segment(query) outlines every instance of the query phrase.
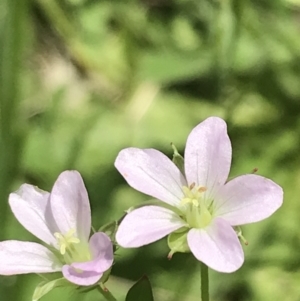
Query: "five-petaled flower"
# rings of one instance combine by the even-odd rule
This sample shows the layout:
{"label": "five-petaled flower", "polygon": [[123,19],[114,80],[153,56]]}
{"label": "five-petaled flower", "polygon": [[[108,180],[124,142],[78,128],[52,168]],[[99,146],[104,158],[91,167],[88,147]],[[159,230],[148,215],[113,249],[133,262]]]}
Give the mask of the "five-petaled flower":
{"label": "five-petaled flower", "polygon": [[110,268],[113,262],[113,248],[110,238],[104,233],[99,232],[92,235],[89,240],[91,228],[91,217],[90,206],[87,192],[80,174],[75,171],[65,171],[59,176],[50,193],[43,191],[32,185],[23,184],[18,191],[10,194],[9,199],[10,206],[15,216],[24,227],[38,238],[48,245],[48,248],[38,243],[11,240],[0,242],[0,275],[8,275],[34,273],[47,273],[61,271],[66,279],[75,284],[84,286],[96,284],[105,272]]}
{"label": "five-petaled flower", "polygon": [[171,233],[186,229],[186,236],[188,247],[195,257],[213,269],[222,272],[232,272],[240,268],[244,260],[243,250],[233,227],[263,220],[271,215],[281,206],[283,199],[283,192],[280,186],[270,180],[258,175],[250,174],[239,176],[227,182],[230,169],[232,152],[226,124],[222,119],[215,117],[210,117],[194,128],[188,137],[185,150],[183,172],[167,157],[159,151],[152,149],[146,149],[128,148],[121,151],[116,160],[115,165],[131,187],[162,201],[168,206],[158,206],[154,205],[141,207],[128,213],[121,223],[116,234],[116,240],[121,247],[139,247],[156,241]]}

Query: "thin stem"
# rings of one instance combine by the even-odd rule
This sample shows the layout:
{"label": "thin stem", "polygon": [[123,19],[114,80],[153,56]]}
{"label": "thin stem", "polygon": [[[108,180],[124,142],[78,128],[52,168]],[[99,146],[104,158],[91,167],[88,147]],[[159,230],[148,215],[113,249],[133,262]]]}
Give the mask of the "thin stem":
{"label": "thin stem", "polygon": [[97,288],[101,295],[108,301],[117,301],[117,299],[104,287],[105,286],[100,284]]}
{"label": "thin stem", "polygon": [[22,117],[18,113],[20,97],[21,78],[20,74],[26,74],[21,72],[22,67],[24,44],[27,33],[27,9],[29,1],[23,0],[9,0],[1,2],[1,13],[3,9],[5,13],[1,17],[1,39],[0,62],[0,143],[1,147],[0,152],[0,198],[1,202],[0,207],[0,217],[1,223],[0,236],[0,240],[5,240],[5,235],[8,206],[7,200],[12,184],[18,176],[18,164],[19,164],[22,139],[21,132]]}
{"label": "thin stem", "polygon": [[200,265],[201,263],[201,300],[204,301],[209,301],[209,281],[208,268],[205,264],[201,262]]}

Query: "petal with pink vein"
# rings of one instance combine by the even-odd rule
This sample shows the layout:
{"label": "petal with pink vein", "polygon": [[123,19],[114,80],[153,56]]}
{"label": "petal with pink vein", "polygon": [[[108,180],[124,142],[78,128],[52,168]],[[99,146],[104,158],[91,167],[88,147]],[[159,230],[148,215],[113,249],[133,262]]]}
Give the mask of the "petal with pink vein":
{"label": "petal with pink vein", "polygon": [[244,254],[241,245],[235,232],[231,226],[225,221],[220,218],[215,218],[210,225],[202,229],[191,229],[188,234],[187,238],[189,247],[196,258],[201,261],[209,267],[220,272],[230,273],[235,271],[240,268],[244,261]]}
{"label": "petal with pink vein", "polygon": [[127,148],[120,152],[115,162],[116,167],[128,183],[131,186],[137,190],[165,202],[173,206],[177,206],[182,198],[183,197],[182,186],[187,186],[185,179],[179,170],[171,160],[159,151],[152,149],[147,149]]}
{"label": "petal with pink vein", "polygon": [[282,204],[283,200],[283,191],[281,187],[272,181],[259,175],[249,174],[235,178],[222,187],[217,196],[215,202],[215,214],[221,217],[232,225],[241,225],[256,222],[265,219],[275,212]]}
{"label": "petal with pink vein", "polygon": [[118,230],[116,234],[116,239],[119,245],[123,247],[132,247],[130,248],[138,247],[149,244],[153,242],[162,238],[172,232],[177,230],[182,227],[186,226],[186,224],[177,214],[170,210],[162,207],[156,206],[146,206],[137,209],[127,214],[120,225]]}
{"label": "petal with pink vein", "polygon": [[52,252],[45,247],[37,243],[31,242],[26,242],[11,240],[7,240],[9,241],[0,242],[0,256],[1,260],[0,269],[0,275],[14,275],[18,274],[39,273],[47,273],[59,271],[61,270],[62,266],[59,261]]}
{"label": "petal with pink vein", "polygon": [[185,152],[185,173],[189,184],[195,183],[198,186],[203,186],[207,188],[208,198],[213,197],[215,193],[227,180],[230,169],[232,152],[231,145],[227,132],[227,127],[225,121],[217,117],[210,117],[194,128],[188,137]]}
{"label": "petal with pink vein", "polygon": [[89,200],[85,186],[81,176],[77,171],[65,171],[60,174],[53,187],[50,198],[50,203],[54,218],[61,233],[66,234],[73,228],[76,232],[76,236],[85,241],[88,241],[91,227],[91,214]]}
{"label": "petal with pink vein", "polygon": [[9,203],[12,211],[17,219],[22,225],[26,229],[41,240],[50,245],[55,246],[56,244],[56,240],[53,234],[57,229],[50,210],[49,205],[49,199],[50,195],[48,192],[41,190],[36,187],[32,185],[27,184],[23,184],[17,191],[9,195]]}

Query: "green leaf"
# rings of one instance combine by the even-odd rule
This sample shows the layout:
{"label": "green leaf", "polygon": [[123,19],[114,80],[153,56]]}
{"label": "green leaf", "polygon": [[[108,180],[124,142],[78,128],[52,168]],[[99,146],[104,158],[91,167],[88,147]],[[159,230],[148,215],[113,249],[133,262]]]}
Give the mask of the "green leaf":
{"label": "green leaf", "polygon": [[297,6],[300,6],[300,0],[286,0],[287,3],[290,4]]}
{"label": "green leaf", "polygon": [[147,276],[144,276],[134,284],[130,289],[127,294],[125,301],[154,301],[152,289],[151,284]]}
{"label": "green leaf", "polygon": [[210,52],[203,49],[200,57],[199,55],[199,51],[176,53],[171,50],[156,52],[158,51],[151,52],[149,51],[142,57],[139,77],[143,80],[149,80],[161,83],[166,84],[173,82],[186,80],[204,74],[211,69],[212,63],[212,56]]}
{"label": "green leaf", "polygon": [[39,284],[36,288],[33,295],[32,300],[33,301],[37,301],[53,289],[57,287],[68,286],[69,286],[73,285],[64,278],[60,278],[50,281],[44,281]]}

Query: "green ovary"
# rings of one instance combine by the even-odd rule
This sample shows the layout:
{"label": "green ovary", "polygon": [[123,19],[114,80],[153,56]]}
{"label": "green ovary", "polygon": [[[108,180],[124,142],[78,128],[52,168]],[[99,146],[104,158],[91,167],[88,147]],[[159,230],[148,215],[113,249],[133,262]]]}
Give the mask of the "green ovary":
{"label": "green ovary", "polygon": [[187,222],[191,228],[203,228],[207,226],[211,222],[212,218],[212,213],[206,205],[206,203],[203,197],[203,193],[207,190],[203,187],[195,187],[195,184],[193,184],[188,187],[184,186],[183,189],[185,196],[181,201],[181,208],[185,218]]}
{"label": "green ovary", "polygon": [[59,249],[60,253],[63,257],[64,261],[66,264],[70,264],[74,262],[83,262],[91,260],[91,256],[88,243],[85,243],[81,242],[79,238],[75,237],[75,231],[76,230],[72,229],[65,234],[59,233],[58,232],[54,233],[54,235],[57,239]]}

